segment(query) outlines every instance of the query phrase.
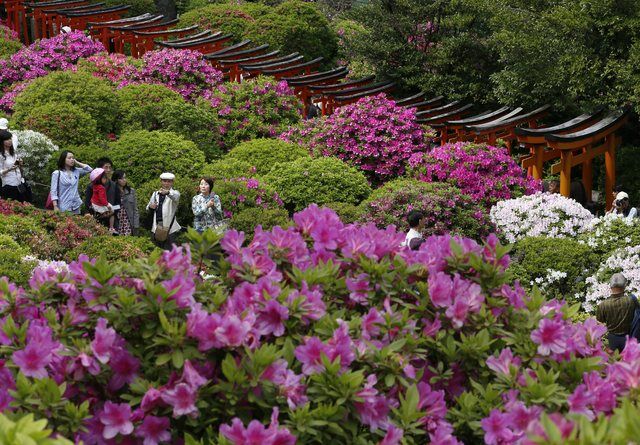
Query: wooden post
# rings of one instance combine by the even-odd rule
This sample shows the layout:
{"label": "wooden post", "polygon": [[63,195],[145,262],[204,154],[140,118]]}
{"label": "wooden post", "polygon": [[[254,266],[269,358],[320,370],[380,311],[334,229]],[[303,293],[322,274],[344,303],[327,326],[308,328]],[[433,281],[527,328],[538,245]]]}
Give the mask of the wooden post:
{"label": "wooden post", "polygon": [[605,142],[607,145],[607,150],[605,153],[605,172],[606,176],[605,185],[605,193],[606,211],[611,208],[613,201],[613,197],[612,195],[615,184],[616,171],[615,170],[615,147],[616,149],[615,141],[616,139],[615,134],[611,134],[606,137]]}
{"label": "wooden post", "polygon": [[592,159],[583,162],[582,179],[585,191],[587,202],[590,202],[592,199],[593,172],[592,165]]}
{"label": "wooden post", "polygon": [[536,145],[531,148],[534,152],[535,163],[533,167],[533,177],[540,180],[543,178],[543,174],[544,156],[545,147],[541,145]]}
{"label": "wooden post", "polygon": [[572,166],[573,154],[571,150],[562,150],[561,155],[561,161],[560,184],[560,194],[566,197],[570,197],[571,172]]}

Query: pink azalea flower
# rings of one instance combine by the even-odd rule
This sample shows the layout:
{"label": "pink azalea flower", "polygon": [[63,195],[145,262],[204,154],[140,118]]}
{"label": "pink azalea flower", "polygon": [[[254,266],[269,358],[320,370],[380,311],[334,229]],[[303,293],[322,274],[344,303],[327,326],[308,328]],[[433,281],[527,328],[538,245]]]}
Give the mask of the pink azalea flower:
{"label": "pink azalea flower", "polygon": [[481,423],[482,427],[485,432],[484,438],[486,445],[501,445],[505,443],[509,443],[513,438],[513,432],[508,427],[509,423],[508,420],[508,416],[502,413],[498,409],[493,409],[490,414],[489,417],[482,419]]}
{"label": "pink azalea flower", "polygon": [[430,273],[428,280],[429,286],[429,294],[432,302],[435,307],[445,308],[450,306],[452,301],[452,297],[453,283],[449,275],[441,272]]}
{"label": "pink azalea flower", "polygon": [[100,422],[104,425],[103,436],[106,439],[111,439],[119,434],[126,436],[132,433],[134,428],[131,419],[132,414],[130,406],[126,403],[117,404],[107,401],[104,406],[103,410],[99,416]]}
{"label": "pink azalea flower", "polygon": [[173,407],[173,417],[176,418],[182,415],[188,415],[197,414],[198,410],[195,404],[197,395],[196,390],[186,383],[179,383],[172,389],[167,389],[162,392],[162,400]]}
{"label": "pink azalea flower", "polygon": [[324,369],[324,366],[321,359],[322,355],[328,356],[329,349],[318,337],[311,337],[306,339],[303,345],[296,347],[295,352],[295,357],[303,364],[302,371],[304,374],[309,375],[320,372]]}
{"label": "pink azalea flower", "polygon": [[538,328],[531,333],[531,339],[538,345],[538,353],[544,356],[553,353],[551,352],[560,354],[564,352],[566,348],[565,331],[565,326],[563,321],[544,318],[540,322]]}
{"label": "pink azalea flower", "polygon": [[112,349],[117,335],[113,328],[107,328],[107,320],[101,317],[96,324],[95,335],[94,339],[91,343],[91,348],[94,355],[100,362],[104,364],[108,363],[111,356]]}
{"label": "pink azalea flower", "polygon": [[52,333],[50,328],[39,323],[33,322],[29,326],[27,333],[27,342],[24,349],[16,351],[12,354],[12,360],[20,369],[25,376],[37,378],[44,378],[48,376],[46,368],[51,362],[53,349],[58,346],[51,338]]}
{"label": "pink azalea flower", "polygon": [[403,429],[399,428],[392,424],[390,424],[384,437],[377,445],[399,445],[403,436]]}
{"label": "pink azalea flower", "polygon": [[276,337],[280,337],[284,334],[285,330],[284,322],[289,318],[289,310],[275,299],[267,301],[263,308],[259,309],[256,324],[256,328],[261,335],[268,335],[272,334]]}
{"label": "pink azalea flower", "polygon": [[143,422],[136,430],[135,435],[138,437],[143,439],[143,445],[157,445],[160,443],[170,442],[171,438],[171,434],[168,430],[170,426],[170,422],[168,418],[164,417],[146,416]]}
{"label": "pink azalea flower", "polygon": [[518,357],[514,357],[512,352],[510,348],[505,348],[500,352],[499,357],[491,356],[486,361],[487,366],[492,370],[498,374],[502,374],[508,377],[511,373],[511,366],[514,366],[515,368],[519,367],[521,363],[521,359]]}

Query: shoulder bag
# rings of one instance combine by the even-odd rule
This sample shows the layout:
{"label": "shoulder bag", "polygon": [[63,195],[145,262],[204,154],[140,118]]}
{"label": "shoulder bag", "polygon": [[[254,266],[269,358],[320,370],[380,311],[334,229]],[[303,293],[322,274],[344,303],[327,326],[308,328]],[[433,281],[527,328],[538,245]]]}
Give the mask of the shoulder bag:
{"label": "shoulder bag", "polygon": [[[49,192],[45,205],[45,209],[53,210],[54,209],[52,197],[51,199],[51,192]],[[60,170],[57,170],[58,175],[57,179],[57,183],[58,195],[60,192]]]}

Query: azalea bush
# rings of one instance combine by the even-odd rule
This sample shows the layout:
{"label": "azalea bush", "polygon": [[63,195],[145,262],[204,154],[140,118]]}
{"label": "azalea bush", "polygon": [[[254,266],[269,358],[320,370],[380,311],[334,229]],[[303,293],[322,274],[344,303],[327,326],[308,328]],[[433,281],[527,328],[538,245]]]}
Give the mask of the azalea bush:
{"label": "azalea bush", "polygon": [[18,125],[26,129],[38,132],[51,139],[54,143],[63,147],[68,147],[74,145],[80,145],[91,144],[99,137],[96,120],[88,113],[78,106],[66,101],[55,101],[33,107],[20,116]]}
{"label": "azalea bush", "polygon": [[150,83],[159,83],[179,93],[187,100],[195,100],[204,91],[214,87],[222,81],[222,73],[212,67],[210,63],[204,59],[202,53],[196,51],[165,48],[160,50],[146,52],[143,57],[143,65],[139,73],[139,81]]}
{"label": "azalea bush", "polygon": [[5,60],[0,60],[0,87],[5,88],[13,83],[44,76],[51,71],[69,69],[75,65],[80,58],[87,57],[106,50],[101,43],[90,38],[80,31],[74,31],[67,34],[59,34],[51,38],[37,40],[29,46],[22,49]]}
{"label": "azalea bush", "polygon": [[608,214],[599,218],[593,218],[588,225],[588,230],[578,237],[578,241],[588,246],[596,254],[606,257],[614,251],[622,247],[640,245],[640,220],[637,218],[628,219],[615,214]]}
{"label": "azalea bush", "polygon": [[118,126],[120,131],[145,130],[156,130],[161,128],[160,120],[160,116],[165,108],[170,107],[177,103],[184,101],[180,94],[163,85],[157,84],[131,84],[121,88],[117,92],[117,97],[119,105],[119,113]]}
{"label": "azalea bush", "polygon": [[205,161],[204,153],[192,142],[175,133],[167,131],[152,131],[140,130],[122,134],[118,140],[109,144],[109,149],[106,153],[120,169],[126,170],[129,181],[136,186],[152,180],[158,180],[159,175],[164,172],[169,171],[176,175],[195,179],[200,173]]}
{"label": "azalea bush", "polygon": [[26,125],[25,121],[34,107],[40,106],[52,103],[67,102],[76,106],[91,116],[95,121],[99,132],[105,134],[113,131],[116,125],[118,105],[117,98],[110,83],[102,79],[97,78],[86,72],[58,71],[37,79],[30,83],[15,99],[13,120],[19,125]]}
{"label": "azalea bush", "polygon": [[369,196],[371,189],[364,175],[359,171],[336,158],[330,157],[311,158],[303,157],[292,162],[276,164],[267,175],[263,177],[264,181],[275,189],[287,207],[290,211],[302,209],[313,203],[321,205],[330,202],[338,201],[353,204],[358,204]]}
{"label": "azalea bush", "polygon": [[19,285],[26,285],[31,275],[31,272],[35,265],[35,259],[30,255],[31,253],[28,248],[21,246],[8,235],[1,234],[0,237],[0,275]]}
{"label": "azalea bush", "polygon": [[11,56],[16,53],[24,47],[17,37],[17,35],[14,31],[7,27],[2,25],[0,28],[0,59],[7,59]]}
{"label": "azalea bush", "polygon": [[260,76],[254,79],[249,79],[239,83],[232,83],[220,85],[211,94],[210,104],[217,110],[219,122],[219,129],[224,147],[227,151],[241,142],[259,138],[271,138],[278,135],[287,128],[300,120],[301,103],[284,81],[278,82],[268,77]]}
{"label": "azalea bush", "polygon": [[361,204],[361,213],[360,222],[372,222],[380,229],[392,224],[405,233],[409,228],[407,221],[407,215],[413,210],[420,210],[425,214],[423,236],[427,236],[437,234],[454,233],[472,238],[480,239],[487,235],[492,226],[485,212],[469,197],[464,195],[455,187],[445,183],[426,183],[414,179],[400,178],[387,183],[373,192],[366,201]]}
{"label": "azalea bush", "polygon": [[86,58],[80,59],[77,64],[78,70],[86,71],[90,73],[94,76],[108,81],[114,86],[120,88],[125,86],[136,80],[138,76],[138,71],[142,63],[141,61],[126,56],[122,54],[101,52]]}
{"label": "azalea bush", "polygon": [[216,180],[223,179],[228,179],[242,177],[250,178],[256,176],[256,167],[249,162],[239,160],[226,156],[221,159],[206,164],[203,170],[203,176],[211,177]]}
{"label": "azalea bush", "polygon": [[290,143],[277,139],[273,139],[259,138],[238,144],[227,154],[226,159],[235,160],[248,163],[255,167],[256,175],[264,175],[268,173],[275,164],[283,162],[291,162],[299,158],[309,157],[309,152],[304,148],[296,144]]}
{"label": "azalea bush", "polygon": [[41,133],[31,130],[11,130],[12,134],[16,135],[18,139],[17,156],[23,160],[23,171],[26,179],[32,182],[48,183],[50,179],[49,172],[47,168],[52,156],[60,149],[48,137]]}
{"label": "azalea bush", "polygon": [[269,12],[270,8],[260,3],[250,2],[242,3],[220,2],[209,3],[204,6],[190,10],[180,16],[179,28],[193,25],[197,25],[202,29],[206,29],[219,30],[226,34],[231,34],[238,39],[246,34],[251,24],[257,18]]}
{"label": "azalea bush", "polygon": [[[392,445],[434,443],[509,443],[537,433],[548,414],[571,412],[589,418],[591,411],[608,415],[635,386],[635,340],[621,357],[608,358],[600,341],[607,329],[592,319],[577,324],[569,319],[577,309],[535,293],[528,297],[520,286],[508,283],[506,250],[492,236],[483,244],[446,235],[429,237],[418,252],[400,246],[405,234],[394,230],[343,224],[333,211],[313,206],[294,215],[292,228],[257,231],[248,245],[240,232],[229,231],[219,243],[214,233],[190,234],[191,244],[124,264],[81,258],[75,263],[37,267],[27,289],[1,281],[0,399],[17,415],[47,416],[55,432],[92,444],[104,440],[227,444],[332,442]],[[215,250],[222,254],[208,261]]]}
{"label": "azalea bush", "polygon": [[265,209],[261,207],[251,207],[235,213],[229,222],[230,227],[245,234],[247,241],[251,241],[258,226],[265,230],[270,230],[277,226],[284,228],[288,227],[291,223],[289,215],[287,211],[281,208],[271,208]]}
{"label": "azalea bush", "polygon": [[511,262],[509,270],[513,275],[527,290],[536,286],[549,297],[571,300],[584,293],[586,286],[585,282],[599,264],[600,257],[588,246],[572,238],[555,238],[540,236],[542,237],[527,237],[517,241],[514,245],[511,254]]}
{"label": "azalea bush", "polygon": [[542,193],[536,194],[498,202],[490,211],[491,219],[502,236],[509,242],[514,242],[525,237],[545,236],[553,238],[574,237],[589,230],[590,225],[593,215],[576,201],[558,194]]}
{"label": "azalea bush", "polygon": [[103,235],[89,238],[85,240],[72,250],[66,253],[64,258],[66,262],[71,262],[76,260],[82,255],[86,255],[92,257],[101,257],[110,261],[130,261],[137,258],[147,256],[157,248],[148,237],[122,236],[115,237],[111,235]]}
{"label": "azalea bush", "polygon": [[213,190],[220,198],[223,211],[225,218],[230,218],[242,211],[250,208],[269,209],[280,208],[284,205],[278,193],[267,183],[255,178],[236,177],[228,179],[219,180],[215,182]]}
{"label": "azalea bush", "polygon": [[638,295],[640,291],[640,245],[632,245],[634,246],[622,247],[615,251],[602,262],[595,273],[586,279],[587,289],[583,295],[579,295],[580,299],[583,303],[584,310],[588,312],[594,312],[600,302],[610,296],[610,291],[609,280],[614,273],[622,272],[628,282],[626,291]]}
{"label": "azalea bush", "polygon": [[409,158],[417,153],[424,153],[428,150],[431,133],[423,127],[416,123],[415,108],[400,107],[381,94],[360,99],[357,103],[338,108],[336,112],[327,118],[306,121],[299,127],[294,127],[280,136],[286,140],[297,141],[309,147],[315,155],[335,156],[363,171],[371,182],[380,183],[403,174]]}
{"label": "azalea bush", "polygon": [[448,144],[435,148],[426,154],[414,154],[409,161],[414,176],[426,182],[448,182],[457,187],[465,194],[489,208],[498,201],[517,197],[527,194],[531,194],[542,189],[541,181],[526,176],[526,172],[509,155],[505,148],[489,146],[484,144],[462,143]]}

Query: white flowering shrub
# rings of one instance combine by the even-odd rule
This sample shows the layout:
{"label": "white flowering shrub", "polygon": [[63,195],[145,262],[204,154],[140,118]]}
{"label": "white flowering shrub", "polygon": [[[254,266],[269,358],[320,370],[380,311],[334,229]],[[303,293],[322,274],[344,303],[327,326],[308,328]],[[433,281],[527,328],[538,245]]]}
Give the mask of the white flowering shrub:
{"label": "white flowering shrub", "polygon": [[24,165],[23,169],[27,180],[43,183],[49,183],[49,175],[47,167],[52,155],[59,150],[59,147],[52,142],[48,137],[41,133],[30,130],[12,130],[12,133],[17,135],[18,143],[17,155],[24,160]]}
{"label": "white flowering shrub", "polygon": [[[610,295],[609,279],[615,273],[622,272],[628,281],[627,291],[638,295],[640,292],[640,245],[621,248],[617,250],[602,263],[595,274],[586,279],[587,289],[584,296],[583,309],[588,312],[594,312],[598,304]],[[581,295],[576,295],[576,298],[582,300]]]}
{"label": "white flowering shrub", "polygon": [[582,233],[588,230],[589,224],[593,217],[591,213],[574,200],[558,194],[538,193],[533,195],[523,196],[519,198],[501,201],[492,207],[490,213],[491,220],[501,234],[508,242],[513,243],[526,237],[533,237],[542,236],[555,238],[572,237]]}
{"label": "white flowering shrub", "polygon": [[578,241],[590,247],[592,251],[600,255],[607,255],[618,249],[623,247],[640,245],[640,218],[636,218],[628,219],[616,214],[608,214],[603,217],[597,218],[593,218],[588,225],[588,230],[579,237]]}

